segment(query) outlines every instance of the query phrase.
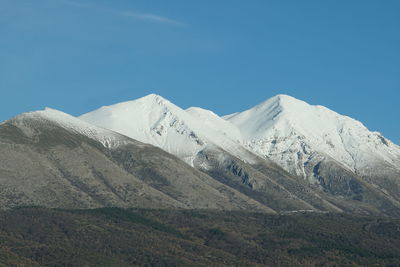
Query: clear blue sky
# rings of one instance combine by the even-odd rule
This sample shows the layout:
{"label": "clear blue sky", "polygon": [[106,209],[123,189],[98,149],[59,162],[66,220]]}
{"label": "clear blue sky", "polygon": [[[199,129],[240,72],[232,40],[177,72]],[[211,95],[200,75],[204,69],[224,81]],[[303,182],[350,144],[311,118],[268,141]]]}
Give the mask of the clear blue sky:
{"label": "clear blue sky", "polygon": [[199,106],[212,110],[221,115],[243,110],[279,93],[288,94],[313,104],[320,104],[360,120],[370,129],[378,131],[399,144],[400,138],[400,0],[273,0],[238,1],[234,0],[161,0],[157,1],[111,0],[0,0],[0,121],[23,112],[52,107],[74,115],[79,115],[104,105],[130,100],[152,93],[160,94],[182,107]]}

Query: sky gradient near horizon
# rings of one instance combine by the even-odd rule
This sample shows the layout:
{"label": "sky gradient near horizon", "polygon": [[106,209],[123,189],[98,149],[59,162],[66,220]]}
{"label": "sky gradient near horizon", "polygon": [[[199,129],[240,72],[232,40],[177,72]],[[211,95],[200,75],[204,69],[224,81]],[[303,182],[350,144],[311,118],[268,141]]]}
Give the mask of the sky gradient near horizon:
{"label": "sky gradient near horizon", "polygon": [[21,113],[51,107],[77,116],[102,106],[138,98],[151,93],[159,94],[181,107],[199,106],[223,115],[247,109],[277,94],[287,94],[312,104],[319,104],[361,121],[371,130],[381,132],[395,143],[400,144],[400,1],[394,0],[301,0],[265,0],[243,1],[236,0],[202,1],[172,0],[168,1],[117,0],[0,0],[0,122]]}

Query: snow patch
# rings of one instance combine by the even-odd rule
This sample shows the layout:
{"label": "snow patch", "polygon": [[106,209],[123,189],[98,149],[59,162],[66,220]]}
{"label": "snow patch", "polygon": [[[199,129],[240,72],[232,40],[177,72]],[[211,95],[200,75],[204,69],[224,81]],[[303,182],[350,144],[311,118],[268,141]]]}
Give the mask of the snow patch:
{"label": "snow patch", "polygon": [[286,95],[277,95],[248,110],[223,117],[228,121],[237,126],[242,133],[244,146],[261,156],[270,158],[286,169],[301,176],[306,176],[304,167],[316,155],[326,155],[336,160],[354,172],[360,171],[373,162],[382,160],[394,166],[399,166],[400,148],[379,134],[370,131],[360,122],[346,116],[341,115],[325,107],[309,105],[305,102]]}
{"label": "snow patch", "polygon": [[94,126],[79,119],[63,112],[47,107],[43,110],[37,111],[32,112],[24,113],[13,119],[19,121],[23,121],[27,119],[38,121],[48,121],[68,130],[83,135],[100,142],[104,146],[110,148],[116,147],[125,144],[126,140],[119,134],[103,128]]}
{"label": "snow patch", "polygon": [[[158,95],[152,94],[135,100],[104,107],[80,116],[79,118],[89,123],[103,127],[125,135],[142,142],[151,144],[161,148],[168,152],[177,156],[193,166],[193,161],[198,153],[208,145],[220,147],[225,150],[239,157],[246,155],[242,152],[241,137],[240,132],[237,127],[219,117],[214,113],[210,111],[198,108],[192,108],[184,110]],[[244,160],[250,160],[252,159],[242,158]]]}

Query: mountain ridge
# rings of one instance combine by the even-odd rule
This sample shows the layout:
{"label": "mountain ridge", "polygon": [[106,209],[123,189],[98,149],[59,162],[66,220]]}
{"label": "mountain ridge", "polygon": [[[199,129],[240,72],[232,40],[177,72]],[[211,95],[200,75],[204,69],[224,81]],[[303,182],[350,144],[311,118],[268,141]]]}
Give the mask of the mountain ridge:
{"label": "mountain ridge", "polygon": [[[159,147],[179,157],[195,167],[207,171],[219,169],[223,172],[218,174],[211,172],[217,179],[228,174],[221,170],[220,165],[229,168],[224,160],[224,150],[237,158],[254,166],[259,162],[258,157],[268,162],[274,162],[292,175],[305,179],[312,185],[329,194],[372,203],[382,196],[388,195],[389,206],[393,205],[397,206],[400,199],[400,148],[396,145],[376,132],[369,131],[362,123],[347,116],[341,115],[323,106],[309,104],[290,96],[281,94],[268,99],[245,111],[221,117],[210,111],[200,108],[189,108],[184,110],[174,105],[171,114],[180,122],[189,127],[185,139],[178,135],[171,139],[168,135],[169,131],[173,131],[173,124],[164,121],[164,113],[153,119],[155,125],[163,121],[162,128],[165,142],[172,141],[169,146],[149,140],[140,140]],[[88,116],[83,114],[80,118],[97,125],[117,131],[102,119],[100,114],[95,111],[88,114],[95,116],[97,120],[86,120]],[[191,133],[198,138],[197,147],[189,152],[188,157],[170,148],[172,143],[174,147],[183,147],[196,146],[196,142],[190,139]],[[124,115],[130,117],[130,125],[140,123],[145,114],[129,114]],[[210,146],[221,154],[217,158],[211,154]],[[139,134],[132,132],[129,137],[137,139]],[[152,127],[148,125],[145,130],[151,135]],[[160,98],[169,101],[157,95],[150,95],[150,98]],[[114,116],[115,121],[119,121],[118,116]],[[129,103],[135,105],[135,101]]]}
{"label": "mountain ridge", "polygon": [[[76,118],[54,110],[48,110],[23,114],[7,121],[0,126],[0,205],[0,209],[35,205],[53,208],[71,208],[76,209],[106,207],[112,206],[121,207],[196,209],[247,209],[275,213],[271,208],[221,183],[188,165],[176,157],[157,148],[111,131],[87,124]],[[117,136],[117,145],[102,143],[96,138],[96,129]],[[84,131],[88,125],[92,132]]]}
{"label": "mountain ridge", "polygon": [[[237,156],[246,155],[240,150],[247,150],[238,143],[238,141],[231,138],[232,133],[227,133],[225,125],[230,124],[219,117],[213,112],[202,109],[191,108],[184,110],[159,95],[152,94],[135,100],[104,107],[82,115],[79,118],[89,123],[118,132],[137,140],[157,146],[179,157],[191,165],[197,153],[208,146],[217,147],[221,147]],[[217,128],[215,121],[219,119],[219,123],[224,125]],[[239,132],[232,124],[230,128],[236,130],[236,135]],[[252,160],[249,158],[241,158],[244,160]]]}
{"label": "mountain ridge", "polygon": [[[400,159],[400,148],[396,145],[376,132],[369,131],[362,123],[347,116],[341,115],[325,107],[318,105],[310,105],[305,102],[286,95],[278,95],[263,102],[248,110],[224,117],[240,128],[245,138],[244,143],[254,151],[263,156],[275,156],[271,152],[279,143],[286,147],[276,149],[277,154],[283,153],[285,148],[293,147],[293,143],[298,142],[294,139],[305,139],[306,142],[299,141],[297,151],[304,155],[311,155],[306,150],[310,148],[327,154],[331,157],[348,167],[353,171],[357,171],[357,165],[363,164],[367,156],[380,154],[385,160],[396,164],[396,160]],[[358,150],[363,150],[363,155],[357,158]],[[384,150],[380,144],[390,148]],[[296,174],[301,174],[303,170],[298,170]],[[275,140],[285,138],[290,140]]]}
{"label": "mountain ridge", "polygon": [[[303,210],[373,214],[400,215],[400,168],[397,164],[398,147],[377,133],[371,132],[358,122],[321,106],[311,106],[305,102],[286,95],[278,95],[245,111],[221,117],[211,111],[196,107],[184,110],[158,95],[152,94],[138,99],[103,107],[77,118],[56,110],[50,109],[22,114],[0,124],[0,148],[3,154],[0,170],[0,187],[3,191],[2,205],[18,206],[22,203],[41,203],[51,208],[50,198],[61,200],[70,208],[75,206],[80,208],[111,206],[130,207],[154,207],[164,200],[166,207],[183,208],[252,209],[273,213]],[[346,146],[351,146],[351,158],[343,151]],[[355,160],[363,164],[353,166],[345,160]],[[23,184],[26,179],[32,183],[32,188],[26,188]],[[18,168],[23,161],[26,167],[26,173]]]}

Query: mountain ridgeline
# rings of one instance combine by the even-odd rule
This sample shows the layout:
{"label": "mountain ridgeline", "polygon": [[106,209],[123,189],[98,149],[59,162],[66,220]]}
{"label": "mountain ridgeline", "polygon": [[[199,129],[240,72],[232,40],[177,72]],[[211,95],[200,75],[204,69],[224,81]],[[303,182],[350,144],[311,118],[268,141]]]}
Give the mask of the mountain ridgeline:
{"label": "mountain ridgeline", "polygon": [[371,132],[358,121],[336,113],[322,106],[313,106],[289,96],[278,95],[248,110],[221,117],[210,111],[199,108],[182,109],[160,96],[152,94],[136,100],[100,108],[77,118],[56,110],[50,109],[22,114],[0,124],[0,208],[5,209],[21,206],[40,206],[52,208],[83,209],[106,207],[178,209],[202,209],[258,211],[272,214],[298,211],[321,212],[338,212],[395,216],[400,216],[400,147],[376,132]]}

